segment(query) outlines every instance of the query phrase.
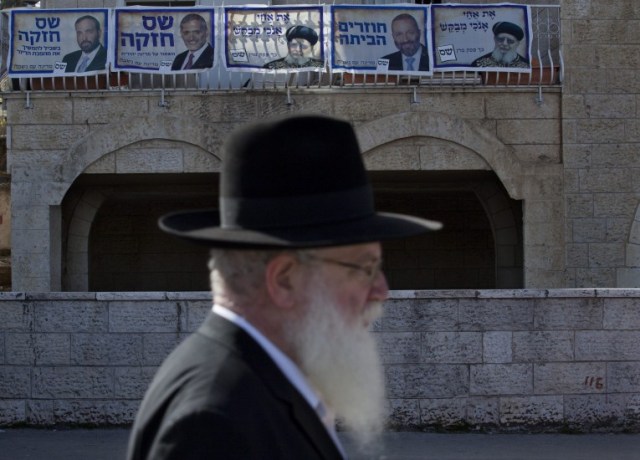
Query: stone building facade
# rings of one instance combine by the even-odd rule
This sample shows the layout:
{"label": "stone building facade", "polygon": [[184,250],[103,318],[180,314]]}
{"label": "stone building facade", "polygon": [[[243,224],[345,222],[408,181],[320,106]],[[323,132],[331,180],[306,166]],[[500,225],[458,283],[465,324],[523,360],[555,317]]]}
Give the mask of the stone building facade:
{"label": "stone building facade", "polygon": [[[460,83],[431,81],[405,84],[331,82],[317,87],[306,84],[243,89],[159,88],[153,83],[119,75],[102,89],[86,90],[66,83],[57,90],[40,90],[46,83],[30,82],[32,90],[3,93],[7,117],[8,172],[11,178],[12,292],[0,302],[0,314],[12,319],[0,328],[0,374],[13,384],[0,388],[0,401],[16,415],[2,423],[83,422],[53,415],[73,412],[68,404],[105,414],[105,404],[127,399],[127,416],[101,417],[97,423],[124,423],[158,359],[144,358],[123,366],[116,354],[100,355],[98,343],[147,343],[156,328],[170,336],[173,317],[187,310],[175,301],[158,316],[151,306],[131,331],[112,325],[110,309],[132,316],[149,295],[140,293],[124,306],[112,304],[130,291],[156,291],[150,301],[201,295],[184,291],[207,291],[205,252],[164,238],[154,225],[158,215],[176,208],[214,206],[223,140],[232,129],[254,119],[286,113],[324,113],[353,122],[381,209],[413,213],[444,221],[445,229],[437,234],[385,246],[386,268],[398,308],[387,313],[383,324],[406,322],[400,329],[381,330],[381,345],[386,348],[394,423],[400,426],[470,424],[489,413],[496,416],[477,425],[552,425],[588,429],[616,419],[615,427],[638,429],[640,385],[638,358],[627,353],[640,347],[640,313],[637,290],[616,288],[640,288],[640,78],[640,4],[634,0],[559,0],[558,28],[563,66],[554,69],[556,78],[540,84],[494,81],[495,75],[466,75]],[[60,0],[41,3],[48,8],[113,7],[116,0]],[[423,376],[431,373],[462,384],[460,393],[438,393]],[[73,382],[85,378],[108,383],[99,394],[73,388]],[[68,381],[51,394],[39,392],[38,382],[49,375]],[[459,320],[491,308],[492,324]],[[500,322],[501,311],[513,319],[513,310],[503,296],[519,298],[516,320]],[[58,341],[61,355],[40,354],[48,340]],[[453,303],[448,325],[436,326],[442,308]],[[65,320],[81,322],[56,334],[49,326]],[[442,344],[449,340],[456,344],[459,354],[429,358],[446,352]],[[496,371],[519,391],[497,387]],[[181,325],[171,343],[193,327]],[[596,349],[589,346],[589,330],[595,330]],[[434,413],[450,414],[441,420],[430,419]],[[96,364],[105,365],[104,375],[97,375]],[[30,393],[11,390],[29,384]],[[533,1],[513,3],[546,5],[551,2]],[[49,415],[38,421],[39,406]],[[410,381],[422,386],[413,394]],[[395,343],[404,356],[394,355]],[[84,87],[101,84],[84,80]]]}

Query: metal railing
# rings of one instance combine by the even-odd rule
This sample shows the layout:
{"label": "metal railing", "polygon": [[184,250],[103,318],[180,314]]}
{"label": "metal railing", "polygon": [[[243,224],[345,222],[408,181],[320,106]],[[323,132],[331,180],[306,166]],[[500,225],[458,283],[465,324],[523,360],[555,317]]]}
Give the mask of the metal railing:
{"label": "metal railing", "polygon": [[99,75],[64,77],[38,77],[9,79],[5,76],[0,84],[0,91],[93,91],[97,90],[118,91],[168,90],[235,91],[306,89],[375,88],[412,87],[416,88],[440,86],[451,87],[518,87],[527,86],[544,87],[561,85],[564,74],[560,40],[561,34],[560,7],[556,5],[531,5],[532,27],[532,73],[510,72],[506,67],[504,71],[436,71],[430,76],[389,75],[382,73],[356,74],[345,72],[334,72],[330,70],[283,73],[230,72],[217,63],[212,69],[196,74],[156,74],[125,72],[114,72]]}

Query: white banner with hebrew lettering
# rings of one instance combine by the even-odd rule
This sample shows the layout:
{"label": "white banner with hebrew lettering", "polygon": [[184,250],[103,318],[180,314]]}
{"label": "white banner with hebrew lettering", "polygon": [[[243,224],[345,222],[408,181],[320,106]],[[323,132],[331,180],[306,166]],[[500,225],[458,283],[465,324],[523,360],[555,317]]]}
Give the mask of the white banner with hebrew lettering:
{"label": "white banner with hebrew lettering", "polygon": [[114,31],[115,43],[113,48],[112,63],[113,70],[126,70],[147,73],[171,73],[198,72],[213,67],[214,58],[215,18],[214,8],[115,8]]}
{"label": "white banner with hebrew lettering", "polygon": [[425,6],[402,5],[384,6],[367,6],[333,5],[331,9],[331,34],[332,38],[331,67],[335,70],[347,70],[354,73],[376,73],[428,75],[432,73],[432,60],[429,28],[429,8]]}
{"label": "white banner with hebrew lettering", "polygon": [[531,72],[531,39],[530,6],[504,3],[489,5],[433,5],[431,9],[433,38],[435,53],[435,69],[444,71],[461,70],[494,70],[527,73]]}
{"label": "white banner with hebrew lettering", "polygon": [[63,9],[43,10],[31,8],[11,10],[10,23],[10,38],[8,72],[10,76],[29,77],[36,77],[62,75],[89,75],[107,72],[107,56],[109,21],[109,9]]}
{"label": "white banner with hebrew lettering", "polygon": [[238,71],[267,72],[294,72],[325,69],[325,45],[323,25],[323,6],[302,6],[258,7],[226,7],[224,15],[225,29],[225,62],[227,69]]}

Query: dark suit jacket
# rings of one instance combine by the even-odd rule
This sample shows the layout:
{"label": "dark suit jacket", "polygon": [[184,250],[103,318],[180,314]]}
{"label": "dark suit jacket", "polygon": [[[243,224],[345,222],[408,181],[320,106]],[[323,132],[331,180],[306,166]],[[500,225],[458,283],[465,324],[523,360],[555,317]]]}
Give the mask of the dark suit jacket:
{"label": "dark suit jacket", "polygon": [[198,330],[175,349],[160,368],[145,396],[132,429],[128,454],[128,460],[185,460],[200,459],[285,460],[342,459],[341,455],[315,411],[292,385],[262,348],[244,331],[229,321],[211,313]]}
{"label": "dark suit jacket", "polygon": [[[104,70],[106,65],[107,54],[107,50],[100,44],[98,51],[94,58],[89,64],[85,70],[87,72],[89,71]],[[64,56],[62,61],[67,63],[65,73],[75,72],[76,67],[80,58],[82,54],[82,50],[78,50]]]}
{"label": "dark suit jacket", "polygon": [[[208,43],[203,52],[200,56],[193,64],[191,69],[200,69],[211,68],[213,65],[214,48]],[[179,54],[175,57],[170,70],[180,70],[183,64],[189,53],[189,50]]]}
{"label": "dark suit jacket", "polygon": [[[384,59],[389,59],[389,70],[396,70],[403,71],[403,58],[402,52],[398,51],[382,57]],[[421,45],[421,51],[419,63],[417,70],[420,71],[429,71],[429,59],[428,52],[425,46]]]}

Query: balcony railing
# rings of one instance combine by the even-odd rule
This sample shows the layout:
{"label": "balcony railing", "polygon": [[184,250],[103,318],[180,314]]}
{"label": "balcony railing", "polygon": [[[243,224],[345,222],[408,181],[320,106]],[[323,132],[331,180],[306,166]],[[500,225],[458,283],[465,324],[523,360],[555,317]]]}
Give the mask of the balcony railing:
{"label": "balcony railing", "polygon": [[[229,72],[221,65],[197,74],[156,74],[125,72],[113,72],[106,74],[85,76],[57,77],[4,78],[0,84],[0,90],[4,92],[15,91],[92,91],[99,90],[116,91],[182,90],[219,91],[242,91],[296,89],[380,88],[407,87],[520,87],[524,86],[543,87],[562,85],[564,70],[560,39],[561,34],[560,7],[556,5],[531,5],[532,43],[532,73],[510,72],[506,67],[504,71],[435,71],[431,76],[399,75],[389,75],[382,73],[356,74],[328,70],[303,72],[275,73]],[[7,37],[7,30],[2,30],[3,37]]]}

